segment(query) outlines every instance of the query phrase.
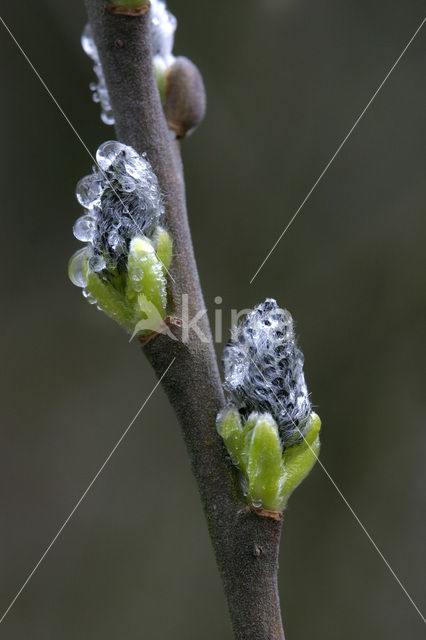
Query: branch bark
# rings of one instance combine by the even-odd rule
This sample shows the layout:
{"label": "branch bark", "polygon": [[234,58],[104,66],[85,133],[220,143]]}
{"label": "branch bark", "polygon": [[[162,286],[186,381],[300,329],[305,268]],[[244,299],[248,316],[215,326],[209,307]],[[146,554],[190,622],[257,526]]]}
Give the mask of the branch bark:
{"label": "branch bark", "polygon": [[173,238],[174,252],[169,283],[170,313],[177,317],[182,317],[183,296],[187,295],[189,318],[204,312],[198,324],[206,340],[202,341],[193,331],[185,343],[160,334],[144,346],[145,353],[159,378],[175,356],[175,361],[162,382],[181,425],[195,477],[197,481],[217,562],[223,581],[236,640],[284,640],[277,585],[278,552],[282,521],[260,515],[245,507],[238,484],[238,477],[215,427],[217,413],[225,404],[213,345],[194,256],[187,216],[183,175],[178,143],[173,140],[168,130],[152,70],[150,20],[150,10],[141,15],[124,15],[110,12],[103,0],[86,0],[87,11],[102,64],[114,115],[117,139],[132,146],[139,152],[146,152],[160,183],[166,206],[166,225]]}

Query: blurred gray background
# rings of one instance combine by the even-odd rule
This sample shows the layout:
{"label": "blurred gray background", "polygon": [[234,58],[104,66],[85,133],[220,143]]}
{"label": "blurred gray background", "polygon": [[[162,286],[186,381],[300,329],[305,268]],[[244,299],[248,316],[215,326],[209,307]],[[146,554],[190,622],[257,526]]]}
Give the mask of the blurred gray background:
{"label": "blurred gray background", "polygon": [[[191,227],[207,304],[213,318],[216,296],[221,296],[226,342],[231,308],[242,309],[271,296],[293,312],[306,360],[306,377],[323,422],[321,460],[419,607],[425,601],[425,430],[423,324],[425,279],[424,248],[424,49],[426,33],[423,29],[253,284],[249,280],[420,23],[424,13],[423,1],[270,0],[220,3],[169,0],[179,22],[174,52],[191,57],[203,71],[208,94],[208,115],[200,130],[183,144]],[[1,102],[2,354],[0,480],[1,502],[1,610],[5,609],[155,383],[154,375],[140,352],[113,323],[86,303],[66,278],[67,259],[79,246],[70,229],[80,212],[73,191],[78,179],[90,171],[90,158],[2,26]],[[232,639],[228,615],[195,486],[177,423],[162,391],[158,390],[0,627],[0,638],[196,640]],[[291,500],[285,518],[280,560],[280,586],[284,621],[288,639],[424,638],[423,622],[319,465]],[[2,4],[4,19],[92,152],[103,140],[115,137],[112,129],[102,124],[87,87],[94,75],[78,41],[86,18],[82,2],[39,1]]]}

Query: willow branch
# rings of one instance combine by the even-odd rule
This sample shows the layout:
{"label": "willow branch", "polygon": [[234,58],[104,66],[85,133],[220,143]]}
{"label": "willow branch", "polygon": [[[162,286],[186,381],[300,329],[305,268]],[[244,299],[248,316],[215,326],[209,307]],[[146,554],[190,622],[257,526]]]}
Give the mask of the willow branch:
{"label": "willow branch", "polygon": [[187,216],[182,168],[178,144],[170,137],[152,70],[149,11],[139,15],[121,15],[110,11],[102,0],[86,0],[89,18],[102,64],[116,123],[117,140],[134,147],[140,153],[145,152],[158,178],[166,205],[166,225],[173,238],[174,254],[169,285],[171,316],[182,317],[183,296],[187,296],[189,318],[203,312],[198,324],[205,340],[191,330],[188,341],[174,340],[166,335],[159,335],[144,345],[144,351],[159,378],[173,359],[177,358],[162,382],[180,423],[195,477],[197,481],[218,565],[223,580],[236,640],[283,640],[277,584],[278,552],[281,524],[279,520],[261,516],[246,507],[239,490],[235,472],[215,427],[217,413],[225,405],[218,369],[194,256]]}

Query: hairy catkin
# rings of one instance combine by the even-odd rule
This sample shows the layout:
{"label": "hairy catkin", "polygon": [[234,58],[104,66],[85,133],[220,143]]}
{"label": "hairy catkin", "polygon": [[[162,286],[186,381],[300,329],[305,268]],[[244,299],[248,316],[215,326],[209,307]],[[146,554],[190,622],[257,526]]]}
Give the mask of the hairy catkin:
{"label": "hairy catkin", "polygon": [[231,339],[223,352],[223,366],[225,378],[224,386],[234,404],[245,420],[252,411],[270,413],[276,420],[283,445],[291,444],[301,439],[310,413],[311,407],[303,370],[304,356],[297,346],[291,314],[286,310],[280,308],[274,299],[268,299],[257,307],[237,326],[233,329]]}

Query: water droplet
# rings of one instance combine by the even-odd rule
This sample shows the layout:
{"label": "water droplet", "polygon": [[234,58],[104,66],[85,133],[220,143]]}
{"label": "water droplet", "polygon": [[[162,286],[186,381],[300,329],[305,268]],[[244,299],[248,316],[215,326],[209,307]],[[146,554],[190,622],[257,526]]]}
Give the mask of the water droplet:
{"label": "water droplet", "polygon": [[251,501],[254,508],[258,508],[262,507],[262,499],[258,498],[253,498]]}
{"label": "water droplet", "polygon": [[90,263],[90,268],[95,272],[99,272],[103,270],[105,268],[106,264],[104,257],[100,255],[91,258]]}
{"label": "water droplet", "polygon": [[89,291],[87,289],[83,289],[82,294],[89,304],[95,304],[97,301],[93,294]]}
{"label": "water droplet", "polygon": [[109,233],[108,238],[108,243],[112,249],[116,249],[120,239],[120,237],[119,233],[115,230],[114,230]]}
{"label": "water droplet", "polygon": [[143,269],[135,269],[132,274],[131,280],[132,279],[133,281],[137,281],[141,279],[142,279],[144,274]]}
{"label": "water droplet", "polygon": [[81,38],[81,44],[84,51],[92,60],[96,61],[98,58],[98,54],[96,46],[94,42],[92,31],[90,24],[87,24],[84,29]]}
{"label": "water droplet", "polygon": [[106,110],[101,112],[101,119],[105,124],[110,125],[114,125],[115,123],[115,119],[112,113],[112,110]]}
{"label": "water droplet", "polygon": [[143,289],[143,283],[140,281],[137,281],[133,282],[133,287],[134,291],[138,292],[138,293],[142,291]]}
{"label": "water droplet", "polygon": [[74,236],[79,240],[83,242],[90,242],[93,238],[95,231],[95,221],[91,216],[85,215],[78,218],[74,225],[73,230]]}
{"label": "water droplet", "polygon": [[126,171],[131,177],[137,179],[135,180],[140,180],[143,175],[147,170],[147,162],[142,158],[132,149],[130,150],[128,149],[126,153],[125,161],[124,163]]}
{"label": "water droplet", "polygon": [[131,276],[132,284],[132,288],[137,292],[138,292],[142,291],[143,287],[143,281],[144,273],[143,269],[139,268],[135,268],[137,269],[134,269]]}
{"label": "water droplet", "polygon": [[134,179],[127,175],[123,175],[125,176],[120,177],[120,181],[122,190],[125,192],[130,193],[134,191],[136,187],[136,184]]}
{"label": "water droplet", "polygon": [[100,168],[104,170],[108,170],[116,158],[119,153],[126,149],[125,145],[116,141],[106,141],[99,147],[96,153],[96,160]]}
{"label": "water droplet", "polygon": [[69,262],[68,270],[68,274],[70,279],[73,284],[81,288],[86,286],[87,282],[87,277],[85,274],[86,269],[87,251],[87,247],[84,247],[76,252],[71,258]]}
{"label": "water droplet", "polygon": [[77,183],[76,190],[76,196],[79,204],[88,209],[91,209],[99,203],[99,197],[102,192],[102,183],[93,173],[84,177]]}

